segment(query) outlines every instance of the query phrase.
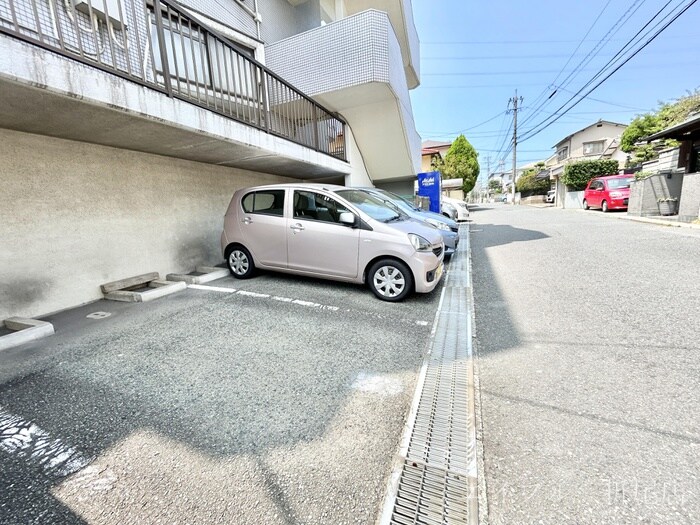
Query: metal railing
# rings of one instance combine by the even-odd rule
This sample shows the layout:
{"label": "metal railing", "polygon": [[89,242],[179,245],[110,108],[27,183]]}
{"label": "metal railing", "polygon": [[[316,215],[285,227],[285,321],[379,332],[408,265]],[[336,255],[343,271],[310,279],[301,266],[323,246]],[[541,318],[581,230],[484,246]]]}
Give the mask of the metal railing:
{"label": "metal railing", "polygon": [[0,31],[71,58],[216,112],[230,118],[346,161],[344,122],[252,58],[252,53],[236,45],[217,32],[201,24],[182,7],[171,0],[0,0]]}

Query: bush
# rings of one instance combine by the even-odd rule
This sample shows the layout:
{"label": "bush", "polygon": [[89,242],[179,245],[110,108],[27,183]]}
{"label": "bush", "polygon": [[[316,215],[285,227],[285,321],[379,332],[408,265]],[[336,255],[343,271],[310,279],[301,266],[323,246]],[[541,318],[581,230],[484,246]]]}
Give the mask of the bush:
{"label": "bush", "polygon": [[580,191],[586,188],[589,181],[596,177],[606,175],[617,174],[618,170],[618,160],[591,160],[577,162],[567,165],[562,176],[562,182],[573,191]]}
{"label": "bush", "polygon": [[516,191],[521,192],[522,196],[528,196],[541,194],[545,195],[551,186],[549,178],[545,179],[535,179],[540,170],[529,170],[519,177],[516,183]]}

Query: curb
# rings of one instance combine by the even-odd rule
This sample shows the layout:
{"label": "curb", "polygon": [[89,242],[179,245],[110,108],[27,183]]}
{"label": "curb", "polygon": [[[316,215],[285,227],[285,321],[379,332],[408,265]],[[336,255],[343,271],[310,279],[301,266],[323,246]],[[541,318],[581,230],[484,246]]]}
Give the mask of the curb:
{"label": "curb", "polygon": [[200,273],[202,275],[180,274],[166,274],[166,281],[183,282],[189,285],[196,284],[203,284],[229,276],[230,273],[228,269],[218,267],[202,266],[198,266],[194,269],[196,273]]}
{"label": "curb", "polygon": [[0,351],[11,348],[36,340],[53,335],[55,332],[52,323],[27,318],[15,317],[5,319],[4,326],[15,332],[0,337]]}

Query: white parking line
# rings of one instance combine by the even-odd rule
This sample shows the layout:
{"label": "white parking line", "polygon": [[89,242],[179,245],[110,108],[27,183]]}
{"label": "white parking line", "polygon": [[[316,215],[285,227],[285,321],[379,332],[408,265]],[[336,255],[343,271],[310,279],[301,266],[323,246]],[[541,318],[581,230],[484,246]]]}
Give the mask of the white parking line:
{"label": "white parking line", "polygon": [[268,294],[222,287],[200,285],[196,285],[188,285],[188,288],[200,290],[230,293],[254,298],[265,299],[270,299],[275,301],[288,303],[306,307],[314,308],[323,310],[336,311],[340,310],[340,308],[336,306],[322,304],[309,301],[278,296],[272,296]]}
{"label": "white parking line", "polygon": [[51,477],[64,477],[78,471],[93,461],[74,448],[67,446],[58,439],[52,438],[50,434],[35,424],[10,413],[0,406],[0,449],[9,454],[23,458],[29,463],[40,468],[47,475]]}
{"label": "white parking line", "polygon": [[[232,288],[203,285],[191,284],[187,288],[200,290],[226,293],[261,299],[269,299],[274,301],[323,310],[332,311],[336,312],[341,310],[339,306],[326,305],[310,301],[281,296],[277,296],[263,293],[249,291]],[[347,308],[341,311],[349,312],[362,313],[371,316],[376,319],[392,319],[391,317],[375,313],[354,310]],[[400,319],[398,322],[421,326],[429,326],[429,321],[421,320]]]}

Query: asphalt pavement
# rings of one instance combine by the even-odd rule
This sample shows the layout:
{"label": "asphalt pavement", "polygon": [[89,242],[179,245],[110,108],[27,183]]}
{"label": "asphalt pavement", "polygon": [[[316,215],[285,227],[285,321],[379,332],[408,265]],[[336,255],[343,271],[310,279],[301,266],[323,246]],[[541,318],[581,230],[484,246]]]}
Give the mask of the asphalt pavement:
{"label": "asphalt pavement", "polygon": [[379,515],[439,301],[440,289],[394,304],[378,301],[365,287],[265,273],[247,282],[226,278],[148,303],[129,304],[101,301],[47,318],[55,324],[56,336],[0,353],[0,524],[52,524],[232,523],[263,524],[374,523]]}
{"label": "asphalt pavement", "polygon": [[476,318],[477,379],[480,386],[481,432],[489,508],[481,510],[483,523],[497,524],[700,524],[700,231],[618,220],[604,213],[493,204],[472,211],[471,235]]}

